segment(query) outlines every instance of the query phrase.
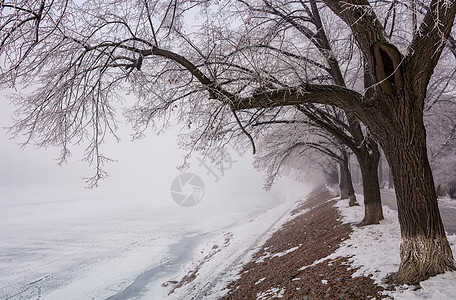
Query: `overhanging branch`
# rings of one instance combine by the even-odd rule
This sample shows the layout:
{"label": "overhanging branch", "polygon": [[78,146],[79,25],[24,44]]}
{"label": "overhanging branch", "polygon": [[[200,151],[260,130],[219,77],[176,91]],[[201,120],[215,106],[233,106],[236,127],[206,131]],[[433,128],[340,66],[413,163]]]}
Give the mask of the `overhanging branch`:
{"label": "overhanging branch", "polygon": [[248,97],[240,98],[237,97],[232,99],[231,105],[234,110],[240,110],[258,108],[269,108],[283,106],[296,105],[310,103],[314,103],[332,105],[346,110],[358,112],[366,105],[362,95],[355,91],[340,86],[332,85],[301,84],[301,85],[295,87],[280,89],[273,91],[264,92],[259,94]]}

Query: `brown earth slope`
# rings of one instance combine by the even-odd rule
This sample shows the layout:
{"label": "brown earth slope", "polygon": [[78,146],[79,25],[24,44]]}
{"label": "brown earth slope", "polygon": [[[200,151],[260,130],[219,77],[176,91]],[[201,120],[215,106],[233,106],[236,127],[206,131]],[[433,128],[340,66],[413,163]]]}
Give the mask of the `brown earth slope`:
{"label": "brown earth slope", "polygon": [[376,284],[369,277],[351,277],[356,270],[351,268],[348,258],[338,258],[334,260],[327,260],[314,264],[318,260],[326,257],[335,251],[339,246],[341,242],[348,238],[352,230],[350,225],[341,223],[339,212],[334,206],[335,200],[328,200],[334,197],[325,187],[316,190],[308,196],[308,200],[292,213],[296,216],[289,221],[267,241],[255,255],[250,263],[246,264],[240,274],[240,278],[229,285],[229,292],[223,299],[292,299],[377,299],[386,298],[380,292],[384,289]]}

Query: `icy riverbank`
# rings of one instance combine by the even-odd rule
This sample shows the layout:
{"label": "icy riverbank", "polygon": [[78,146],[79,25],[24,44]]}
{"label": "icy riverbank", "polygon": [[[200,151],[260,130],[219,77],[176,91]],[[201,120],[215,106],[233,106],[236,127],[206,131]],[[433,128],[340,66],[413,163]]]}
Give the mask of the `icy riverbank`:
{"label": "icy riverbank", "polygon": [[[0,281],[0,299],[107,299],[148,298],[144,296],[158,293],[166,294],[167,290],[160,286],[166,279],[186,272],[194,257],[194,253],[224,233],[253,224],[257,232],[269,228],[275,217],[280,216],[297,197],[286,192],[291,186],[283,186],[282,190],[278,187],[273,192],[254,195],[217,195],[209,192],[203,202],[192,208],[181,208],[171,200],[154,203],[151,199],[133,192],[67,190],[63,188],[53,188],[33,187],[28,189],[4,188],[0,189],[0,223],[1,229],[0,268],[3,272]],[[299,187],[303,192],[309,188]]]}

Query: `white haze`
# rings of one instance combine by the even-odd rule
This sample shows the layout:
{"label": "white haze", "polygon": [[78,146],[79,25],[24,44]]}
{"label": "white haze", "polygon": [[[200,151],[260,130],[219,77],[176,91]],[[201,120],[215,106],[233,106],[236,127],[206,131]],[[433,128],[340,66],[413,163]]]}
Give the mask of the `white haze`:
{"label": "white haze", "polygon": [[[2,274],[0,281],[0,298],[17,299],[74,299],[103,298],[120,292],[144,272],[161,268],[165,262],[169,262],[165,275],[152,275],[148,280],[159,285],[167,277],[180,272],[191,263],[194,251],[202,244],[226,232],[255,220],[257,229],[268,228],[269,224],[261,220],[263,215],[309,191],[309,185],[283,181],[269,192],[263,190],[262,175],[252,168],[252,155],[247,151],[242,157],[235,153],[233,164],[218,181],[197,161],[198,153],[194,155],[189,171],[199,175],[205,183],[205,196],[196,207],[184,208],[173,202],[170,193],[171,182],[180,172],[175,168],[182,163],[182,152],[177,147],[178,128],[173,128],[161,135],[149,134],[142,140],[130,141],[129,126],[124,124],[120,131],[122,142],[103,145],[104,154],[118,161],[107,166],[110,177],[100,183],[98,188],[87,190],[81,178],[91,176],[93,171],[81,159],[81,147],[74,147],[74,154],[67,164],[60,167],[55,163],[59,153],[59,149],[36,149],[32,146],[20,150],[17,141],[11,140],[4,129],[0,130],[0,256],[0,267]],[[0,127],[10,126],[13,108],[3,94],[0,104]],[[183,247],[187,253],[177,256],[172,252]]]}

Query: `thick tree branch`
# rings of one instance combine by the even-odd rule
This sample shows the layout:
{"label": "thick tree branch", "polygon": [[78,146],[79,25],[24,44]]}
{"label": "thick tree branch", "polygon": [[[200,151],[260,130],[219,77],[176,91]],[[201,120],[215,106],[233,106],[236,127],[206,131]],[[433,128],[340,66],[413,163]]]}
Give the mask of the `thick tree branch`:
{"label": "thick tree branch", "polygon": [[316,112],[305,109],[306,108],[298,104],[297,109],[307,116],[308,118],[314,122],[320,127],[324,129],[339,140],[343,144],[350,148],[354,152],[359,151],[358,145],[355,142],[352,137],[348,136],[345,132],[336,126],[332,125],[329,121],[322,118],[321,119],[321,115],[317,116],[314,113]]}
{"label": "thick tree branch", "polygon": [[262,121],[252,124],[253,127],[265,125],[276,124],[299,124],[310,125],[314,125],[314,124],[308,121],[300,120],[272,120],[268,121]]}
{"label": "thick tree branch", "polygon": [[351,111],[359,112],[369,104],[363,100],[363,96],[355,91],[340,86],[332,85],[303,84],[296,87],[274,90],[276,91],[266,92],[248,97],[240,98],[233,98],[231,104],[234,110],[240,110],[258,108],[267,108],[292,105],[296,105],[310,103],[315,103],[331,105]]}
{"label": "thick tree branch", "polygon": [[374,62],[372,48],[376,43],[388,43],[387,35],[368,0],[347,0],[343,1],[329,0],[323,0],[324,3],[338,16],[351,28],[358,45],[362,51],[365,57],[368,61],[371,67],[374,67]]}
{"label": "thick tree branch", "polygon": [[179,64],[185,68],[194,76],[200,81],[200,83],[206,86],[212,86],[213,82],[197,67],[187,59],[180,55],[170,51],[158,48],[159,47],[154,47],[150,50],[146,50],[141,53],[145,56],[150,55],[155,55],[163,57],[174,61]]}
{"label": "thick tree branch", "polygon": [[[315,0],[310,0],[311,8],[314,21],[317,31],[316,37],[318,38],[319,42],[316,46],[320,45],[322,47],[320,51],[323,53],[327,53],[326,57],[328,65],[330,66],[330,73],[333,78],[335,84],[345,87],[346,86],[345,81],[342,74],[339,63],[336,57],[334,57],[331,45],[324,29],[319,10],[317,4]],[[361,130],[359,122],[353,114],[352,112],[346,111],[345,112],[349,126],[349,130],[355,141],[359,143],[364,139],[363,134]]]}

